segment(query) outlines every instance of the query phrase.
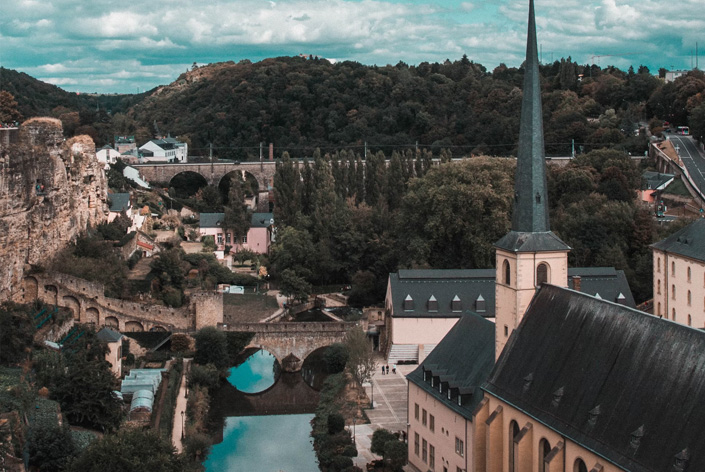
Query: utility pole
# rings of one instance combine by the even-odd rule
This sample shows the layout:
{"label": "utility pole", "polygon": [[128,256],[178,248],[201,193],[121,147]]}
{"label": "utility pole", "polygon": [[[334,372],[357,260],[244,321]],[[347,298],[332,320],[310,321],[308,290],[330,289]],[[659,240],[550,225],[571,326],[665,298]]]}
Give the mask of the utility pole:
{"label": "utility pole", "polygon": [[367,143],[365,140],[364,145],[364,158],[366,161],[367,155]]}
{"label": "utility pole", "polygon": [[259,149],[260,167],[261,172],[263,169],[263,142],[260,142],[259,145]]}

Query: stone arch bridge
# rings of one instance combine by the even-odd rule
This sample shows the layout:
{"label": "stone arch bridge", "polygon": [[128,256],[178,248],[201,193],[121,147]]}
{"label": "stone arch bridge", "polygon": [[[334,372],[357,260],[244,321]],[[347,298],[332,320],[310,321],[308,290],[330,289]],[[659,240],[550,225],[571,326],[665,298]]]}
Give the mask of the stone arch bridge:
{"label": "stone arch bridge", "polygon": [[65,274],[57,273],[36,273],[25,276],[19,291],[13,295],[13,300],[20,303],[28,303],[39,300],[47,304],[69,308],[73,313],[74,321],[102,326],[110,326],[120,331],[151,331],[191,332],[206,326],[215,326],[223,320],[223,301],[222,294],[213,292],[201,292],[192,294],[190,304],[180,308],[173,308],[112,298],[104,296],[104,286]]}
{"label": "stone arch bridge", "polygon": [[343,341],[347,330],[355,326],[355,322],[279,322],[275,323],[236,323],[218,326],[222,329],[229,331],[255,333],[247,347],[265,349],[276,357],[285,372],[296,372],[300,370],[305,359],[315,350]]}
{"label": "stone arch bridge", "polygon": [[273,187],[273,181],[276,168],[275,162],[271,161],[265,162],[221,163],[166,163],[136,164],[132,165],[138,170],[142,177],[149,182],[170,182],[172,178],[178,174],[186,172],[193,172],[203,176],[208,183],[217,186],[226,175],[232,172],[250,173],[257,181],[260,192],[266,192],[268,188]]}

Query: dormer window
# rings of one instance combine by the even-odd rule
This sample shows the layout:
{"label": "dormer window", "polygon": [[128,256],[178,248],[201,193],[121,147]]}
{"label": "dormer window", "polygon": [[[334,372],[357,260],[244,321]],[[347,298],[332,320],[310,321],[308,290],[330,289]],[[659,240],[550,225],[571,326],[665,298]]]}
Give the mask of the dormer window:
{"label": "dormer window", "polygon": [[443,382],[441,382],[439,381],[438,389],[439,393],[443,393]]}
{"label": "dormer window", "polygon": [[437,312],[438,310],[438,302],[434,295],[430,295],[432,296],[428,299],[427,306],[429,312]]}
{"label": "dormer window", "polygon": [[447,391],[447,399],[450,400],[451,400],[452,394],[450,387]]}
{"label": "dormer window", "polygon": [[424,371],[423,374],[423,378],[424,382],[428,382],[429,380],[429,373],[428,371]]}
{"label": "dormer window", "polygon": [[404,311],[413,311],[414,309],[414,303],[413,298],[409,295],[408,294],[404,301],[403,305]]}
{"label": "dormer window", "polygon": [[451,311],[454,312],[461,312],[462,310],[462,304],[461,300],[458,295],[457,296],[456,294],[451,303]]}
{"label": "dormer window", "polygon": [[475,308],[478,313],[481,313],[486,311],[486,302],[483,296],[479,295],[475,302]]}
{"label": "dormer window", "polygon": [[430,381],[431,387],[434,387],[435,385],[435,379],[432,375]]}

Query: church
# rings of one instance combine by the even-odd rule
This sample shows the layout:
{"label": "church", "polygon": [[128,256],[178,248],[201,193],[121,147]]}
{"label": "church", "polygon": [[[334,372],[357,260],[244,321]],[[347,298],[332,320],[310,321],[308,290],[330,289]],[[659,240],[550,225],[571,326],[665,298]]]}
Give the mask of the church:
{"label": "church", "polygon": [[[530,0],[526,64],[512,230],[496,243],[496,272],[485,276],[493,281],[494,297],[473,293],[460,305],[453,289],[442,291],[444,299],[428,292],[400,299],[388,297],[399,313],[412,312],[419,303],[439,311],[441,302],[457,309],[454,323],[447,321],[449,331],[430,350],[425,348],[418,368],[408,376],[409,462],[415,469],[449,472],[520,472],[705,471],[705,456],[700,432],[705,425],[705,411],[698,405],[705,396],[705,332],[634,309],[629,288],[614,288],[611,292],[586,290],[584,278],[567,267],[568,246],[549,229],[534,1]],[[493,297],[495,324],[487,319],[487,303]],[[425,274],[399,272],[398,279],[418,279]],[[598,273],[606,269],[587,269],[586,275]],[[451,287],[453,273],[443,282]]]}

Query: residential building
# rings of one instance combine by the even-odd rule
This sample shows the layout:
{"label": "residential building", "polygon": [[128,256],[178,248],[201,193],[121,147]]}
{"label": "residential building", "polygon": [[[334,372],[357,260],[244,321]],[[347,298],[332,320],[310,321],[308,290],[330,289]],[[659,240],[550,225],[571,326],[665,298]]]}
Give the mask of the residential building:
{"label": "residential building", "polygon": [[123,335],[112,328],[106,326],[100,330],[97,334],[98,339],[105,343],[108,347],[108,351],[106,354],[106,360],[110,363],[113,374],[119,379],[122,375],[122,341]]}
{"label": "residential building", "polygon": [[187,161],[188,153],[188,145],[170,137],[160,139],[154,139],[139,147],[141,162],[173,162],[182,163]]}
{"label": "residential building", "polygon": [[639,193],[639,197],[641,201],[650,204],[655,204],[660,198],[661,193],[674,181],[674,174],[667,174],[658,172],[646,171],[642,175],[643,179],[643,183]]}
{"label": "residential building", "polygon": [[473,453],[474,435],[473,412],[483,398],[481,386],[487,379],[494,365],[494,323],[476,314],[461,317],[434,350],[428,356],[419,367],[408,375],[408,456],[410,464],[420,470],[468,471],[474,462]]}
{"label": "residential building", "polygon": [[267,254],[274,239],[274,221],[272,213],[253,213],[251,216],[250,227],[245,236],[237,238],[231,230],[223,229],[224,213],[200,213],[200,232],[201,236],[213,236],[217,250],[222,251],[229,245],[232,252],[238,252],[246,249],[261,254]]}
{"label": "residential building", "polygon": [[653,263],[653,287],[654,315],[682,324],[699,328],[705,328],[705,219],[700,218],[663,240],[652,245]]}
{"label": "residential building", "polygon": [[137,149],[136,141],[134,136],[115,136],[114,139],[115,148],[120,154],[129,153],[129,152]]}
{"label": "residential building", "polygon": [[665,78],[665,82],[667,83],[675,81],[678,78],[687,74],[691,70],[672,70],[670,71],[666,71]]}
{"label": "residential building", "polygon": [[540,289],[518,327],[511,336],[484,388],[485,397],[474,413],[474,466],[468,470],[493,472],[538,471],[562,472],[615,471],[649,472],[705,470],[705,455],[702,451],[702,430],[705,425],[705,411],[700,404],[705,395],[705,336],[703,332],[623,306],[564,288],[545,284]]}
{"label": "residential building", "polygon": [[106,168],[108,168],[110,164],[115,164],[120,157],[121,153],[110,146],[106,145],[96,152],[96,158],[105,165]]}

